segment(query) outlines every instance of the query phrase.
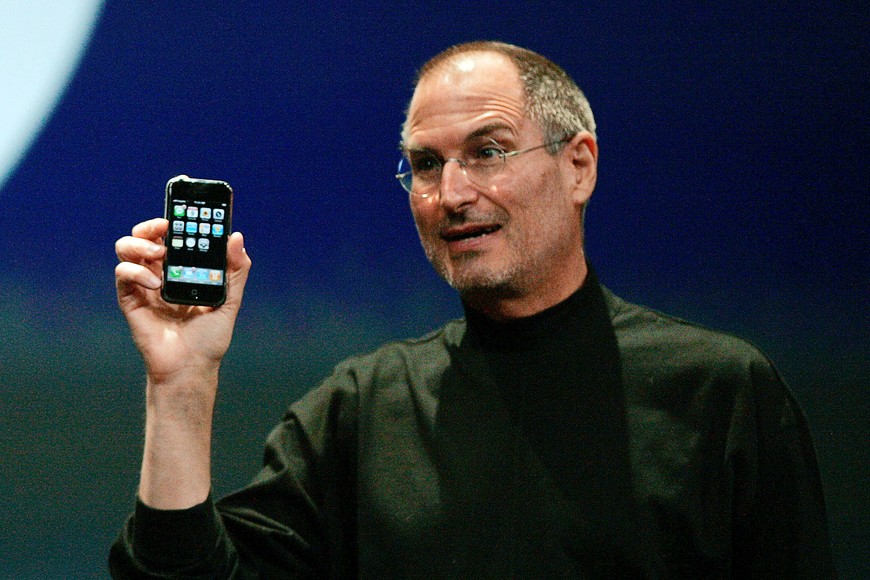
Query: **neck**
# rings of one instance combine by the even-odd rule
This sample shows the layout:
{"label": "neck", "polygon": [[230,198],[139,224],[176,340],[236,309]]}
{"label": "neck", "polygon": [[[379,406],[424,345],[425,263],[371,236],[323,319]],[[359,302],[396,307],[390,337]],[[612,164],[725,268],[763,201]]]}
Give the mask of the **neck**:
{"label": "neck", "polygon": [[588,273],[588,269],[584,256],[575,267],[564,265],[558,274],[564,278],[561,282],[544,279],[533,285],[531,290],[525,292],[495,289],[471,290],[462,294],[462,299],[465,304],[492,319],[497,321],[516,319],[532,316],[564,301],[581,287],[585,281]]}

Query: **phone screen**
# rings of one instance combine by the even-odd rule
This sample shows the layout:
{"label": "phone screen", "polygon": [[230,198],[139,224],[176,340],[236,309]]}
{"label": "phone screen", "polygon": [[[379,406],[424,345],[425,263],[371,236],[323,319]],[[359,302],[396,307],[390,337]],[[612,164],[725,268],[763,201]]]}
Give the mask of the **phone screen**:
{"label": "phone screen", "polygon": [[169,181],[166,190],[166,217],[169,221],[169,228],[165,240],[167,251],[164,266],[164,282],[162,294],[166,301],[175,303],[217,306],[223,303],[226,297],[226,255],[227,239],[230,233],[232,205],[232,190],[226,182],[195,179],[180,176]]}

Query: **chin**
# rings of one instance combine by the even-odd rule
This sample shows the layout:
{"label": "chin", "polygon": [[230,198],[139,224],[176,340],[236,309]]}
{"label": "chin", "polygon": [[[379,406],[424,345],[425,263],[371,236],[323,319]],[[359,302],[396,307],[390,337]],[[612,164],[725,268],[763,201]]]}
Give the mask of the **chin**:
{"label": "chin", "polygon": [[515,278],[510,272],[502,271],[487,271],[479,269],[473,269],[476,271],[468,271],[464,269],[442,272],[442,276],[449,285],[459,292],[463,296],[507,296],[515,294],[518,290]]}
{"label": "chin", "polygon": [[499,295],[514,293],[520,279],[517,264],[492,263],[502,260],[494,260],[495,256],[490,255],[486,256],[476,252],[470,252],[455,256],[449,256],[446,251],[442,254],[433,247],[424,246],[428,258],[438,274],[453,288],[463,295],[481,295],[495,293]]}

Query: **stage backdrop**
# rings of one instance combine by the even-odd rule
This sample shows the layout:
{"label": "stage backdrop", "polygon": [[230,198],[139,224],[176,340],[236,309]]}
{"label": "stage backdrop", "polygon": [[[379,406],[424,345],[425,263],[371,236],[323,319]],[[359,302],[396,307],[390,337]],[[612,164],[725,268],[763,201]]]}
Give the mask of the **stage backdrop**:
{"label": "stage backdrop", "polygon": [[114,241],[138,222],[161,214],[164,183],[175,174],[229,180],[236,192],[235,228],[244,232],[254,265],[233,344],[224,365],[216,426],[214,489],[219,495],[244,484],[258,468],[262,440],[284,410],[345,355],[374,348],[385,340],[420,334],[461,313],[456,297],[432,272],[418,245],[405,194],[394,180],[400,126],[417,66],[450,43],[497,38],[533,48],[562,64],[586,91],[599,122],[600,181],[587,215],[588,253],[605,284],[623,297],[751,339],[773,358],[803,405],[812,424],[828,499],[836,557],[845,578],[867,574],[867,439],[868,315],[867,154],[868,12],[860,2],[735,3],[505,2],[159,2],[61,0],[0,3],[0,265],[0,577],[103,577],[108,547],[133,504],[142,433],[143,371],[113,296]]}

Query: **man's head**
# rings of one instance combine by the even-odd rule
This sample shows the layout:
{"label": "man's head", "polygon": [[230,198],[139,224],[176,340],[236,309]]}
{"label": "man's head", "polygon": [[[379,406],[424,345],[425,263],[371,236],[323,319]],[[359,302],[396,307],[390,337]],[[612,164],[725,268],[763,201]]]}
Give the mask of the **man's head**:
{"label": "man's head", "polygon": [[518,46],[494,41],[476,41],[452,46],[429,60],[417,73],[416,85],[431,73],[465,55],[478,52],[490,52],[503,55],[511,61],[516,69],[526,98],[525,107],[530,119],[539,125],[548,143],[566,136],[572,136],[581,131],[587,131],[596,139],[596,123],[588,100],[574,81],[563,69],[542,55]]}
{"label": "man's head", "polygon": [[[586,272],[583,248],[582,213],[595,185],[597,156],[593,117],[585,97],[561,68],[533,52],[500,43],[474,43],[453,47],[429,61],[420,72],[403,131],[403,146],[414,167],[414,176],[423,175],[422,167],[441,166],[432,183],[434,193],[425,197],[411,193],[411,207],[426,254],[438,271],[471,305],[499,318],[529,315],[568,297],[582,282]],[[413,187],[422,189],[420,178]]]}

